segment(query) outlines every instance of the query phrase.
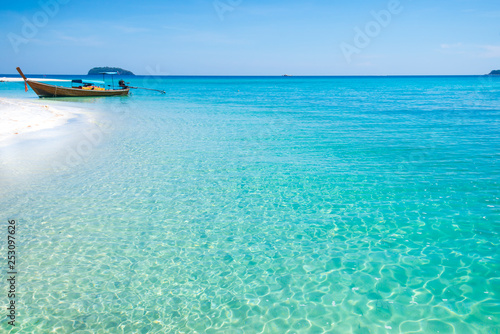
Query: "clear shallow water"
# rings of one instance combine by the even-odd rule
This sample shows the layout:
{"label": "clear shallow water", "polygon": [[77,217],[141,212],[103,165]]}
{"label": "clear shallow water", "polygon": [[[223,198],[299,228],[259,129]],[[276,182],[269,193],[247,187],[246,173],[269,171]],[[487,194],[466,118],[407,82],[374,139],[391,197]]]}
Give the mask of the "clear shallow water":
{"label": "clear shallow water", "polygon": [[[14,173],[10,168],[2,180],[9,191],[0,201],[4,219],[19,219],[19,329],[23,332],[84,332],[317,333],[498,333],[500,329],[499,221],[500,193],[500,79],[483,77],[373,78],[136,78],[130,84],[166,89],[166,96],[138,90],[131,97],[66,101],[72,105],[87,105],[99,121],[96,128],[83,130],[74,138],[61,137],[65,145],[41,168],[22,159],[24,169],[36,175]],[[2,96],[20,96],[14,85],[0,86]],[[11,165],[17,157],[9,155]]]}

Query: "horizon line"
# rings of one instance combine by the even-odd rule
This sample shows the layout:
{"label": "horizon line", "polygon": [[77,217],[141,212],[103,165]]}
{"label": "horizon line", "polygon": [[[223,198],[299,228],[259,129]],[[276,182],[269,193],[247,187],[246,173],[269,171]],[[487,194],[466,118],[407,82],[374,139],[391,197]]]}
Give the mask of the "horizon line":
{"label": "horizon line", "polygon": [[[250,75],[244,74],[166,74],[162,75],[140,74],[133,74],[131,75],[115,75],[118,76],[135,76],[158,77],[286,77],[290,78],[291,77],[450,77],[457,76],[455,77],[474,76],[500,76],[500,75],[490,74],[372,74],[342,74],[344,75],[337,74],[311,75],[307,74],[293,75],[284,74],[286,75],[263,74]],[[32,73],[25,75],[40,76],[56,76],[60,75],[69,76],[89,76],[89,74],[39,74]],[[9,74],[5,73],[1,73],[0,76],[20,76],[16,73]],[[90,74],[92,76],[97,76],[102,74]]]}

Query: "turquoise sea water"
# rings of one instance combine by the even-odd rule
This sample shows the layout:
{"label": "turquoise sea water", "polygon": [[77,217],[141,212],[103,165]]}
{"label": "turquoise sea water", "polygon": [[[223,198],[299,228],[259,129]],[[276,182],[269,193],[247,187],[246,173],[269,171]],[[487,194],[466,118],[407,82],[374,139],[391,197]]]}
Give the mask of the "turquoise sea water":
{"label": "turquoise sea water", "polygon": [[[166,95],[136,90],[132,96],[118,98],[43,100],[59,106],[85,107],[94,120],[91,125],[82,117],[67,125],[71,130],[46,139],[23,142],[0,150],[2,233],[5,237],[7,219],[18,220],[18,326],[13,330],[2,320],[2,331],[29,333],[367,333],[500,333],[500,78],[486,77],[263,78],[130,77],[131,85],[166,89]],[[21,84],[0,84],[0,97],[35,97],[34,93],[23,93]],[[0,297],[4,311],[7,304],[5,279]],[[2,267],[6,262],[6,242],[1,243]]]}

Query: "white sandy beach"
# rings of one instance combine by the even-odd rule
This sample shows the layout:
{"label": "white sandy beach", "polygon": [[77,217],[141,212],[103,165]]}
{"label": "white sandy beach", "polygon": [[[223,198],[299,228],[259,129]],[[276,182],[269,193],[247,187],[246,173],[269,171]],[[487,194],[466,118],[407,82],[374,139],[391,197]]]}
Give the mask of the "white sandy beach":
{"label": "white sandy beach", "polygon": [[54,128],[62,125],[77,115],[69,111],[57,108],[45,102],[34,102],[17,99],[4,98],[0,98],[0,147],[11,140],[16,139],[26,133]]}
{"label": "white sandy beach", "polygon": [[95,117],[99,112],[92,108],[72,102],[40,99],[21,99],[0,97],[0,198],[20,189],[26,189],[30,187],[32,181],[74,168],[92,159],[93,155],[111,129],[105,122]]}

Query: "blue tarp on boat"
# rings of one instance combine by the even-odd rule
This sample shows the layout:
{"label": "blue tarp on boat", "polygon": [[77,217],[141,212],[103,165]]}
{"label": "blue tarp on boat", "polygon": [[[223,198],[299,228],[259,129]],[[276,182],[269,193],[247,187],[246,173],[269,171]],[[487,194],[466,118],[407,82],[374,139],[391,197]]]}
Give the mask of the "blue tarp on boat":
{"label": "blue tarp on boat", "polygon": [[96,85],[103,85],[106,83],[103,81],[90,80],[74,79],[76,80],[72,80],[72,83],[91,84]]}

